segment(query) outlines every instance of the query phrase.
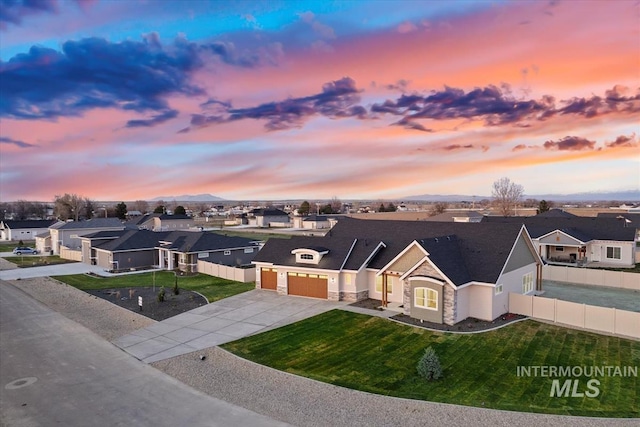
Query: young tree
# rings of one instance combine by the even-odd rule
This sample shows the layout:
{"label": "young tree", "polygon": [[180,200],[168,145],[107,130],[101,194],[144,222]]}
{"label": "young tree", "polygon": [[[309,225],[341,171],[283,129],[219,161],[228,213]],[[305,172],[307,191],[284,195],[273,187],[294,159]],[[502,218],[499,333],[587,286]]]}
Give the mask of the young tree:
{"label": "young tree", "polygon": [[550,207],[549,203],[545,200],[541,200],[538,207],[538,214],[546,212],[550,210]]}
{"label": "young tree", "polygon": [[305,200],[306,201],[303,201],[298,209],[298,214],[301,216],[305,216],[309,215],[310,210],[310,206],[309,202]]}
{"label": "young tree", "polygon": [[443,377],[443,372],[439,360],[435,351],[432,347],[428,347],[420,360],[417,365],[417,369],[420,376],[429,381],[436,380]]}
{"label": "young tree", "polygon": [[379,212],[386,212],[386,209],[383,203],[381,203],[379,208],[378,211]]}
{"label": "young tree", "polygon": [[443,202],[439,202],[434,204],[429,213],[430,216],[433,216],[441,214],[445,212],[448,207],[448,204]]}
{"label": "young tree", "polygon": [[391,202],[387,205],[386,211],[389,212],[396,212],[397,210],[396,206]]}
{"label": "young tree", "polygon": [[178,205],[174,210],[174,215],[186,215],[186,210],[183,205]]}
{"label": "young tree", "polygon": [[115,209],[115,213],[116,217],[122,220],[126,220],[127,210],[127,205],[123,202],[121,202],[116,205]]}
{"label": "young tree", "polygon": [[320,208],[320,213],[323,214],[332,214],[333,212],[333,210],[331,204],[326,204]]}
{"label": "young tree", "polygon": [[506,217],[509,216],[513,216],[516,205],[520,200],[524,194],[524,190],[523,186],[512,182],[509,178],[503,177],[493,183],[492,196],[496,207],[501,215]]}
{"label": "young tree", "polygon": [[153,213],[157,214],[161,214],[165,213],[166,209],[164,205],[159,205],[154,209]]}

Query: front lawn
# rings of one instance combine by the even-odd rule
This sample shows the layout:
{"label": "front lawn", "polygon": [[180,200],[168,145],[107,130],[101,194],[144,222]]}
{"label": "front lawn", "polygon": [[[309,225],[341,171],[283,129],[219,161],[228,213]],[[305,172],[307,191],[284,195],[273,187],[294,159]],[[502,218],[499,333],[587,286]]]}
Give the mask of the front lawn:
{"label": "front lawn", "polygon": [[[578,393],[588,391],[587,381],[594,378],[600,381],[598,397],[550,397],[553,377],[518,376],[518,366],[640,366],[640,342],[568,329],[529,320],[516,323],[495,331],[468,335],[434,332],[399,324],[378,318],[339,310],[334,310],[291,325],[222,345],[226,349],[242,357],[270,367],[344,387],[391,396],[506,410],[600,417],[640,417],[640,379],[636,377],[605,376],[579,378]],[[417,375],[416,364],[428,346],[433,346],[444,369],[444,378],[436,382],[427,382]],[[559,378],[561,387],[567,378]]]}
{"label": "front lawn", "polygon": [[13,242],[15,243],[4,243],[0,244],[0,252],[12,252],[17,246],[18,248],[18,242]]}
{"label": "front lawn", "polygon": [[[155,285],[157,289],[164,286],[168,293],[173,288],[176,278],[173,272],[167,271],[120,275],[106,278],[95,277],[83,274],[75,275],[55,276],[54,278],[82,290],[139,287],[152,287],[155,279]],[[177,280],[179,288],[198,292],[206,297],[210,303],[227,297],[254,289],[256,285],[252,282],[248,283],[238,282],[201,274],[193,276],[178,276]]]}

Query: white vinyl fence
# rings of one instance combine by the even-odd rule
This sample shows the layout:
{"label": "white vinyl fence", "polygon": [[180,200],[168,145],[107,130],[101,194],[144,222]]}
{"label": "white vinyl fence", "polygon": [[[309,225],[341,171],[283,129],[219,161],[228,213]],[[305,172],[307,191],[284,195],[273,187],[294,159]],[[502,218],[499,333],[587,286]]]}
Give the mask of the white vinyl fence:
{"label": "white vinyl fence", "polygon": [[245,283],[254,282],[256,277],[256,269],[252,266],[249,268],[236,268],[199,260],[197,264],[197,271],[200,273]]}
{"label": "white vinyl fence", "polygon": [[60,258],[81,262],[82,260],[82,252],[79,250],[70,249],[64,246],[60,246]]}
{"label": "white vinyl fence", "polygon": [[545,265],[542,270],[542,276],[544,280],[575,283],[589,285],[593,285],[620,288],[627,289],[640,290],[640,274],[621,271],[615,271],[587,268],[567,267],[563,266]]}
{"label": "white vinyl fence", "polygon": [[640,313],[610,308],[577,303],[555,299],[509,293],[509,309],[511,313],[519,314],[564,325],[582,328],[628,338],[640,339]]}

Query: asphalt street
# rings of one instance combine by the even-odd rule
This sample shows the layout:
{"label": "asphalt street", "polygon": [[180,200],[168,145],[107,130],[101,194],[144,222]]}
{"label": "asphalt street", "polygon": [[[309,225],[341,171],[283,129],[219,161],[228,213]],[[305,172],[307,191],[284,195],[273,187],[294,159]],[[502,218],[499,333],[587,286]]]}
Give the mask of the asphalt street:
{"label": "asphalt street", "polygon": [[82,326],[51,310],[9,283],[0,280],[0,421],[3,426],[134,426],[281,426],[285,424],[204,394],[135,359]]}

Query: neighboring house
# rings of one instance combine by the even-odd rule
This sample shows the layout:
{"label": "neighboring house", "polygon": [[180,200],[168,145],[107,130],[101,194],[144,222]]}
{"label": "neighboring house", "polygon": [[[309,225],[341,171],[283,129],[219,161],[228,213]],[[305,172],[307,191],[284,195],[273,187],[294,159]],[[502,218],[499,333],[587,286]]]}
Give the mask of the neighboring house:
{"label": "neighboring house", "polygon": [[636,228],[630,226],[623,220],[606,217],[582,217],[569,214],[561,215],[556,212],[549,212],[531,217],[497,217],[489,216],[484,218],[483,222],[502,224],[513,223],[526,225],[536,247],[537,252],[546,263],[553,264],[594,267],[603,266],[626,267],[635,267]]}
{"label": "neighboring house", "polygon": [[284,224],[288,224],[290,221],[289,215],[285,212],[279,209],[271,208],[265,209],[256,209],[252,210],[249,214],[249,218],[248,223],[253,226],[260,227],[269,227],[275,225],[281,226]]}
{"label": "neighboring house", "polygon": [[100,231],[107,231],[124,230],[125,226],[118,218],[94,218],[84,221],[79,221],[59,222],[49,227],[49,236],[43,235],[36,236],[36,249],[42,252],[47,252],[51,250],[55,255],[59,255],[61,246],[71,249],[79,249],[82,247],[80,237]]}
{"label": "neighboring house", "polygon": [[426,218],[427,221],[448,222],[464,222],[468,223],[470,222],[474,223],[481,222],[484,215],[476,211],[449,211],[430,217]]}
{"label": "neighboring house", "polygon": [[258,242],[246,238],[226,236],[214,233],[182,231],[171,231],[155,232],[147,230],[103,231],[82,237],[83,262],[101,266],[109,270],[124,270],[151,267],[189,272],[197,272],[197,261],[201,260],[228,266],[236,266],[249,265],[259,250]]}
{"label": "neighboring house", "polygon": [[311,215],[309,216],[297,216],[293,217],[293,227],[303,229],[328,229],[332,227],[337,223],[337,219],[331,216],[317,215]]}
{"label": "neighboring house", "polygon": [[324,238],[294,237],[290,239],[270,239],[254,259],[256,267],[256,287],[275,290],[279,293],[335,300],[355,301],[370,298],[382,300],[383,305],[402,306],[404,313],[416,318],[451,325],[470,317],[486,320],[492,320],[509,311],[508,293],[531,293],[539,288],[541,261],[524,226],[516,224],[393,221],[389,220],[361,220],[342,218]]}
{"label": "neighboring house", "polygon": [[36,236],[45,232],[52,225],[58,221],[56,220],[4,220],[0,222],[0,241],[6,241],[35,240]]}
{"label": "neighboring house", "polygon": [[166,231],[187,230],[195,226],[195,220],[191,217],[184,215],[154,214],[146,214],[142,216],[134,218],[126,222],[127,228],[156,231]]}

